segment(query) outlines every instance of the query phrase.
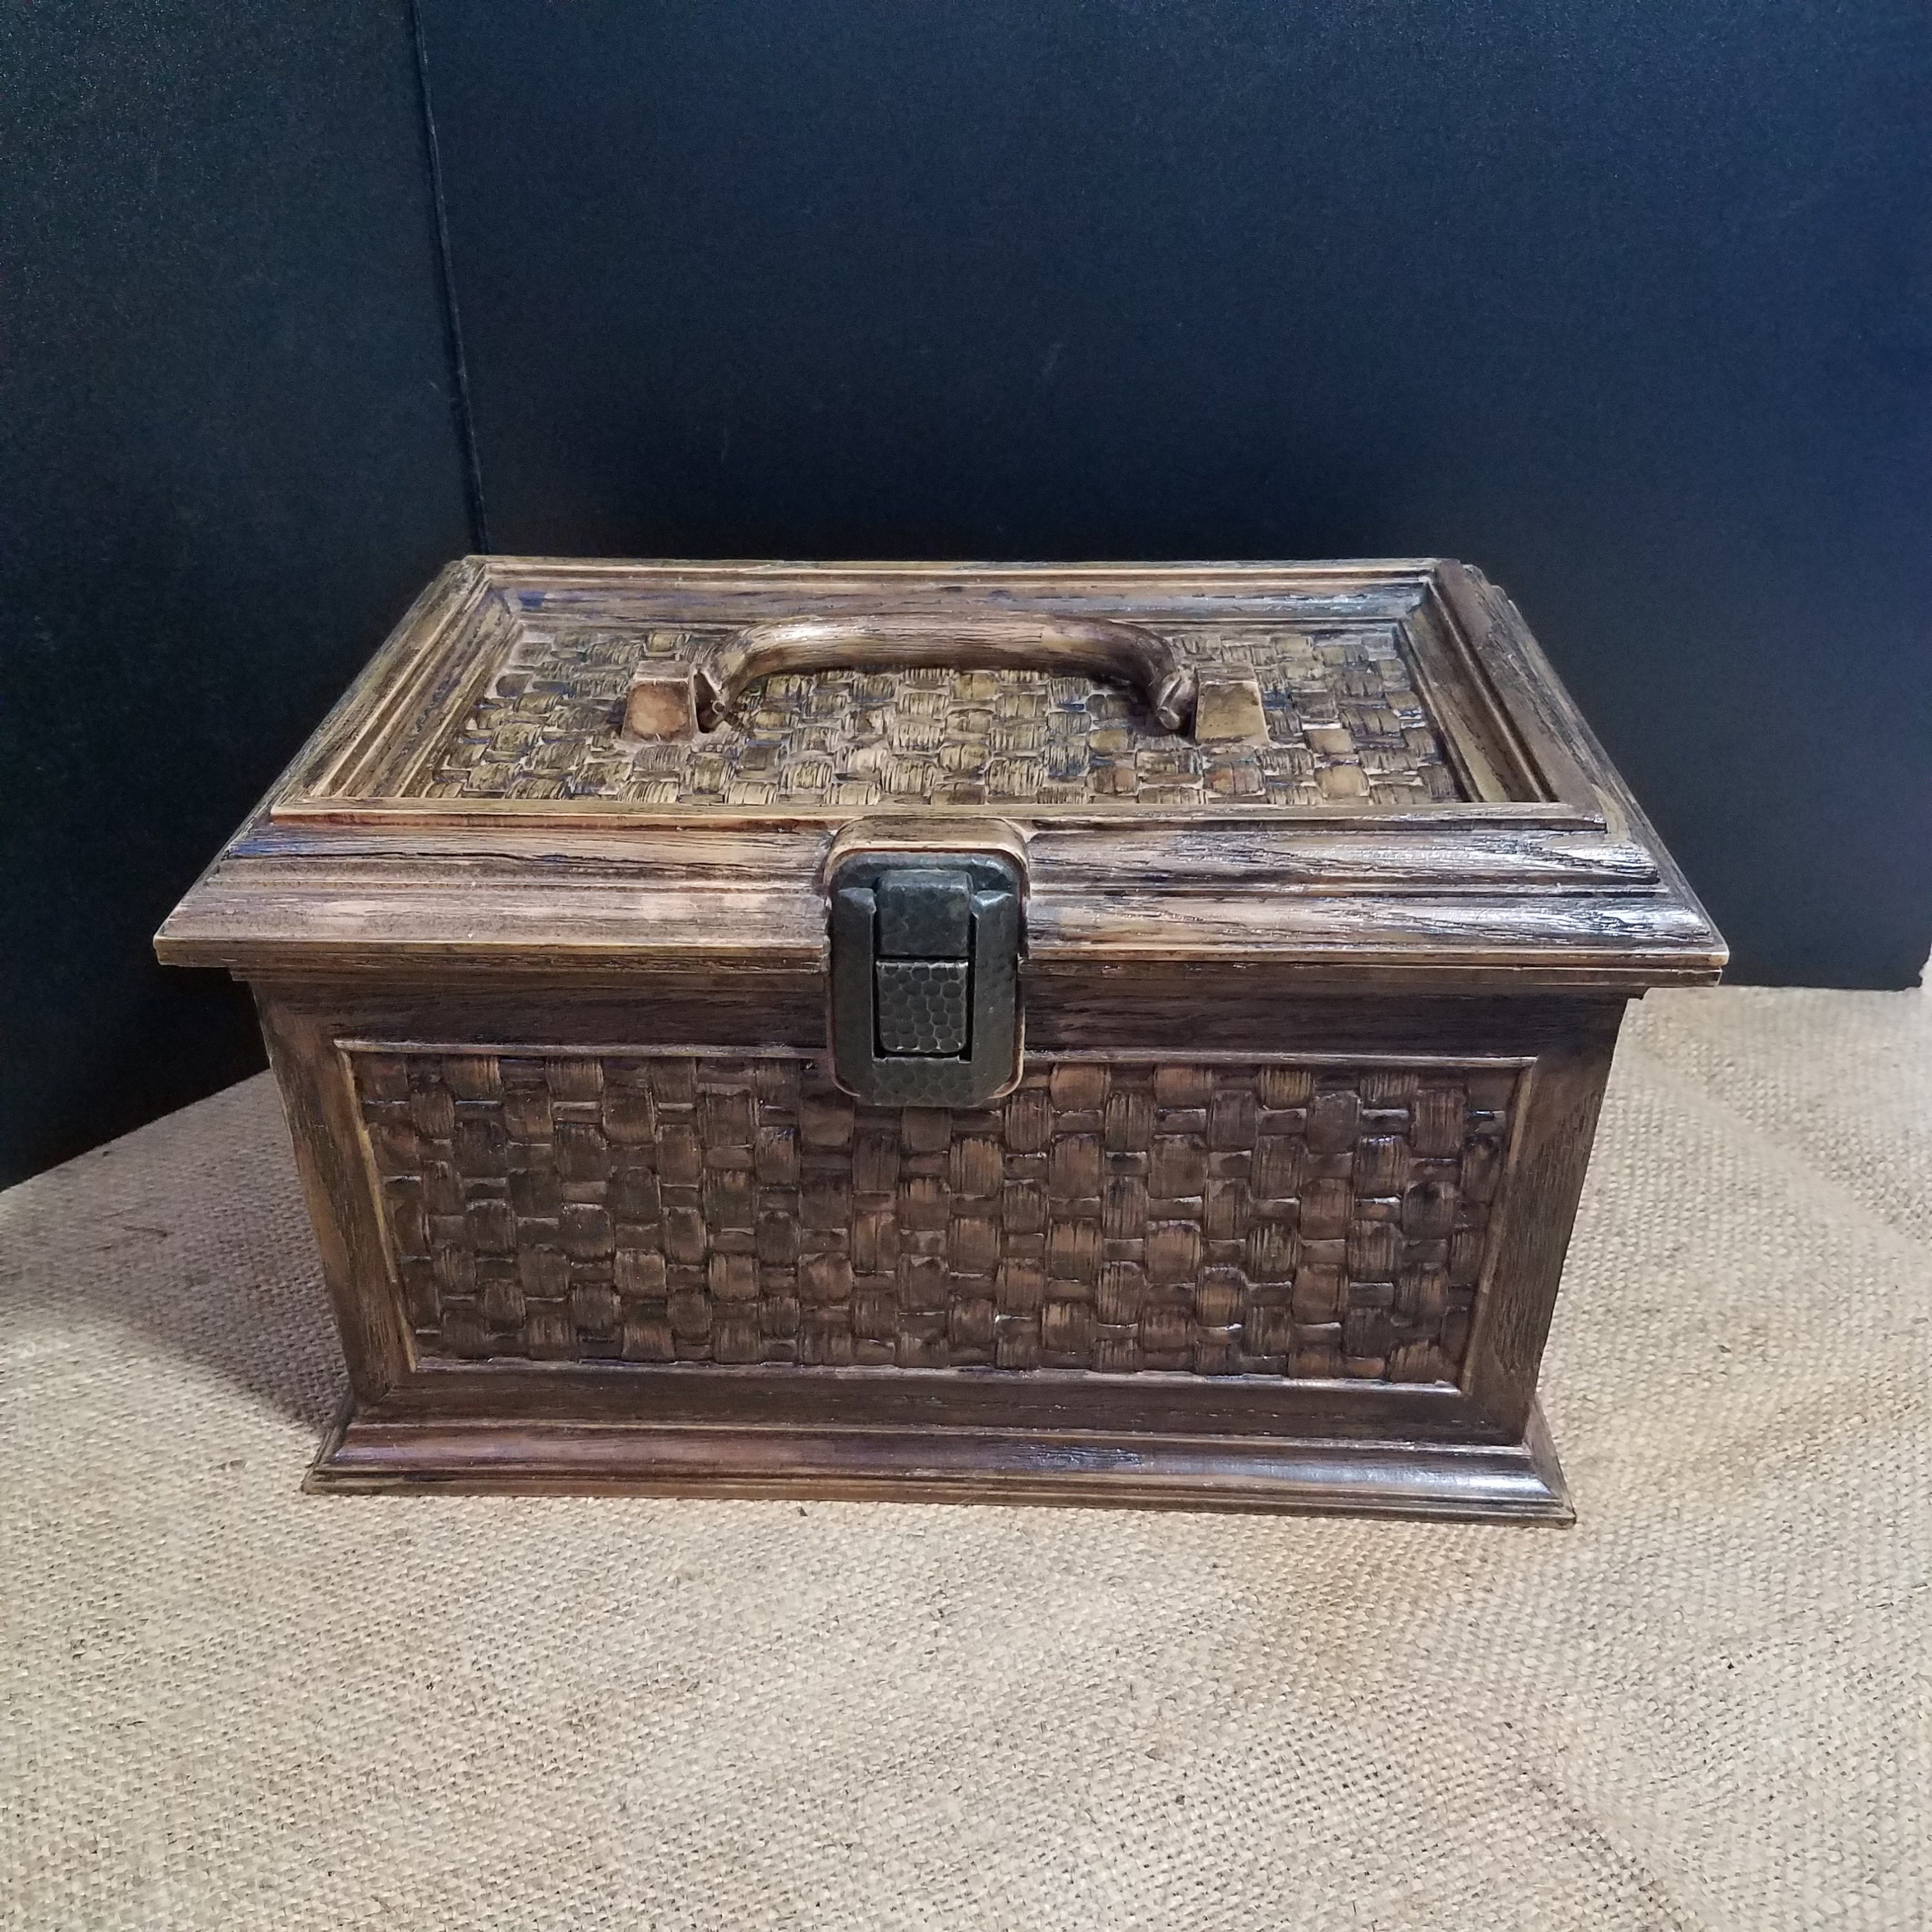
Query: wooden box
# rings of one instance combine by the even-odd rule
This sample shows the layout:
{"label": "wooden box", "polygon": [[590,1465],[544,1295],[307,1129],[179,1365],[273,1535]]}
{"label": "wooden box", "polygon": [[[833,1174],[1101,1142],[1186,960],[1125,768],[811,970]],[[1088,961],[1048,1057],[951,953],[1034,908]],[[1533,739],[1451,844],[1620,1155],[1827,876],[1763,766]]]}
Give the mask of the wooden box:
{"label": "wooden box", "polygon": [[227,968],[255,988],[340,1328],[352,1394],[311,1486],[923,1497],[1567,1518],[1569,1503],[1534,1401],[1538,1368],[1622,1008],[1649,987],[1714,980],[1723,945],[1503,594],[1453,562],[1087,567],[639,563],[489,558],[449,566],[158,936],[164,960]]}

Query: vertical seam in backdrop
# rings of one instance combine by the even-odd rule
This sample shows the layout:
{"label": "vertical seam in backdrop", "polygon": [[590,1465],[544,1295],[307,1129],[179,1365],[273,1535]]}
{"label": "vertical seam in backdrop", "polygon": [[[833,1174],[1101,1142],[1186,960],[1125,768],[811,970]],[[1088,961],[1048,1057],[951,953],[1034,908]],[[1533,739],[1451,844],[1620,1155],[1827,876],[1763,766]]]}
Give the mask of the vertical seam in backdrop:
{"label": "vertical seam in backdrop", "polygon": [[431,101],[426,40],[418,0],[407,0],[426,158],[434,211],[453,410],[464,461],[472,550],[487,554],[491,548],[482,479],[455,286],[439,145]]}

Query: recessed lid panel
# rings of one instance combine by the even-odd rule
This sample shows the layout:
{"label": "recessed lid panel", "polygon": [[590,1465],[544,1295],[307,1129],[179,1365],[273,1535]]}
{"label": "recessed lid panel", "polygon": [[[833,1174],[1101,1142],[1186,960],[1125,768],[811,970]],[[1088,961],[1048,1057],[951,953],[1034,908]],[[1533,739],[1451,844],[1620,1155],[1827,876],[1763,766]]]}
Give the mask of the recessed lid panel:
{"label": "recessed lid panel", "polygon": [[[988,811],[1035,819],[1074,815],[1334,814],[1546,800],[1550,796],[1424,564],[1144,568],[624,566],[474,559],[419,608],[340,714],[277,814],[378,804],[554,821],[582,817],[838,821],[885,810]],[[752,665],[715,715],[642,736],[627,705],[639,680],[682,675],[734,658]],[[1189,705],[1178,729],[1163,724],[1151,686],[1082,662],[1081,638],[1114,632],[1138,640],[1185,684]],[[804,629],[815,636],[812,651],[747,645]]]}
{"label": "recessed lid panel", "polygon": [[416,794],[426,798],[611,800],[644,806],[868,811],[894,806],[1020,807],[1092,805],[1430,805],[1465,796],[1416,682],[1398,624],[1166,626],[1162,633],[1200,673],[1255,687],[1266,736],[1215,742],[1162,731],[1132,693],[1084,676],[998,668],[835,669],[770,675],[758,680],[712,732],[644,742],[622,732],[626,696],[640,667],[688,661],[724,632],[687,628],[615,629],[533,622],[427,768]]}

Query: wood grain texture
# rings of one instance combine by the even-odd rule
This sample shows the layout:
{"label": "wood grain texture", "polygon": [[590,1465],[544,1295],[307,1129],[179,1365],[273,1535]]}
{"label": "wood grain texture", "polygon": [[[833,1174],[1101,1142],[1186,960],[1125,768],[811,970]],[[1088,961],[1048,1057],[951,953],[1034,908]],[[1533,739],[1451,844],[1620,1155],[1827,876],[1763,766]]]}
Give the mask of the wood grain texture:
{"label": "wood grain texture", "polygon": [[[1540,1342],[1556,1286],[1549,1256],[1558,1253],[1580,1174],[1582,1150],[1559,1169],[1547,1160],[1519,1164],[1535,1137],[1516,1121],[1501,1143],[1500,1184],[1486,1151],[1489,1200],[1474,1293],[1455,1298],[1477,1316],[1460,1347],[1459,1382],[1409,1382],[1382,1376],[1199,1372],[1190,1348],[1186,1367],[952,1365],[908,1372],[892,1357],[876,1366],[800,1366],[794,1360],[630,1360],[580,1346],[574,1325],[578,1288],[603,1288],[602,1229],[589,1214],[572,1240],[596,1252],[561,1253],[566,1268],[585,1270],[550,1312],[569,1323],[569,1352],[460,1358],[441,1353],[435,1336],[412,1331],[401,1261],[379,1201],[382,1169],[422,1175],[448,1152],[440,1185],[463,1189],[465,1237],[473,1186],[478,1200],[512,1205],[512,1164],[524,1163],[524,1204],[544,1207],[527,1190],[557,1187],[556,1250],[564,1250],[562,1209],[610,1208],[610,1178],[596,1170],[609,1156],[614,1172],[639,1142],[598,1142],[608,1098],[550,1100],[550,1136],[520,1145],[489,1130],[507,1116],[508,1088],[552,1093],[551,1066],[569,1066],[560,1085],[587,1088],[620,1066],[680,1063],[692,1071],[692,1142],[674,1152],[687,1162],[695,1152],[698,1179],[681,1202],[658,1172],[656,1235],[637,1234],[647,1222],[631,1222],[627,1238],[640,1255],[663,1243],[666,1201],[691,1209],[680,1238],[709,1234],[698,1078],[706,1063],[724,1066],[726,1084],[756,1101],[756,1062],[789,1067],[800,1074],[796,1112],[750,1124],[752,1177],[757,1180],[760,1129],[802,1116],[810,1054],[766,1042],[810,1031],[822,1016],[809,974],[797,980],[794,1004],[694,978],[645,981],[629,989],[487,981],[376,988],[362,979],[304,988],[280,987],[265,998],[271,1036],[278,1042],[278,1068],[298,1068],[298,1080],[284,1076],[305,1167],[322,1178],[324,1257],[351,1354],[365,1354],[354,1420],[317,1476],[318,1486],[451,1484],[458,1487],[1000,1497],[1010,1500],[1188,1502],[1196,1507],[1392,1508],[1418,1512],[1563,1517],[1566,1510],[1552,1460],[1527,1445],[1533,1397],[1534,1349],[1526,1356],[1520,1338]],[[1097,1120],[1104,1165],[1108,1114],[1118,1093],[1116,1138],[1137,1138],[1134,1096],[1161,1065],[1207,1070],[1215,1083],[1232,1075],[1264,1124],[1257,1073],[1270,1063],[1277,1078],[1306,1075],[1307,1100],[1278,1110],[1285,1144],[1298,1141],[1292,1117],[1300,1106],[1294,1228],[1300,1261],[1318,1271],[1288,1283],[1288,1318],[1298,1290],[1322,1288],[1324,1250],[1306,1241],[1300,1215],[1318,1186],[1347,1168],[1346,1233],[1316,1233],[1312,1243],[1339,1243],[1344,1301],[1360,1286],[1358,1327],[1382,1310],[1383,1289],[1365,1270],[1348,1276],[1352,1238],[1375,1238],[1408,1204],[1402,1194],[1368,1192],[1406,1136],[1367,1134],[1364,1126],[1399,1124],[1412,1083],[1416,1100],[1460,1083],[1466,1100],[1472,1073],[1532,1095],[1544,1068],[1606,1066],[1621,1000],[1519,996],[1418,1000],[1359,997],[1255,998],[1250,988],[1186,988],[1156,977],[1136,998],[1079,992],[1076,982],[1044,992],[1038,1027],[1055,1037],[1100,1040],[1083,1058],[1058,1058],[1085,1080],[1105,1079]],[[1215,1312],[1208,1254],[1210,1179],[1234,1184],[1215,1212],[1246,1211],[1250,1222],[1239,1248],[1220,1264],[1240,1271],[1246,1234],[1271,1218],[1244,1207],[1258,1168],[1279,1173],[1288,1148],[1215,1148],[1212,1092],[1201,1112],[1171,1136],[1150,1133],[1145,1172],[1118,1177],[1133,1182],[1152,1179],[1156,1138],[1181,1144],[1162,1159],[1207,1167],[1218,1152],[1246,1172],[1202,1174],[1202,1269],[1178,1284],[1175,1304]],[[904,1151],[902,1114],[868,1123],[856,1109],[830,1132],[843,1144],[816,1150],[835,1184],[858,1172],[861,1132],[870,1132],[868,1162],[893,1150],[904,1183],[938,1181],[912,1218],[931,1218],[943,1196],[945,1228],[902,1232],[908,1247],[936,1234],[948,1246],[956,1221],[971,1219],[982,1197],[954,1199],[951,1189],[956,1144],[994,1138],[973,1130],[993,1121],[945,1121],[946,1144],[925,1177],[904,1172],[922,1156]],[[1366,1090],[1392,1105],[1357,1112],[1355,1138],[1310,1162],[1308,1112],[1326,1082],[1359,1102]],[[1171,1055],[1124,1043],[1169,1035],[1176,1024],[1277,1044],[1272,1062],[1264,1049],[1176,1063]],[[432,1070],[422,1087],[404,1082],[409,1098],[377,1101],[376,1119],[360,1096],[356,1068],[364,1060]],[[848,1258],[858,1210],[871,1207],[896,1220],[902,1188],[865,1199],[849,1192],[844,1228],[812,1228],[800,1201],[794,1239],[837,1249],[844,1235]],[[710,1299],[712,1251],[728,1252],[742,1229],[722,1229],[690,1276],[714,1333],[746,1304]],[[790,1315],[758,1257],[764,1184],[749,1243],[759,1272],[757,1327]],[[666,1052],[661,1042],[733,1036],[733,1052]],[[1073,1275],[1047,1278],[1073,1306],[1090,1286]],[[661,1308],[640,1297],[633,1306],[648,1319],[670,1316],[670,1268]],[[1112,1474],[1096,1476],[1082,1458],[1106,1441]],[[1474,1110],[1496,1118],[1475,1123],[1491,1146],[1504,1121],[1493,1107]],[[1060,1156],[1063,1178],[1091,1150],[1076,1144]],[[1401,1267],[1433,1255],[1405,1237]],[[1282,1055],[1283,1038],[1319,1043],[1319,1051]],[[465,1099],[436,1073],[454,1058]],[[619,1228],[611,1222],[610,1287],[615,1289]],[[1010,1155],[1002,1148],[999,1206],[1004,1209]],[[445,1273],[462,1282],[463,1258],[442,1257]],[[549,1229],[532,1228],[532,1246],[550,1247]],[[1054,1136],[1040,1153],[1050,1184]],[[1053,1063],[1042,1068],[1052,1120]],[[742,1143],[720,1144],[728,1160],[741,1157]],[[1079,1114],[1061,1116],[1084,1144]],[[524,1112],[525,1134],[542,1127],[533,1112]],[[998,1272],[993,1276],[994,1322],[999,1322]],[[1103,1266],[1107,1197],[1100,1196]],[[458,1108],[472,1124],[460,1143]],[[938,1120],[914,1132],[935,1139]],[[478,1172],[465,1176],[458,1149]]]}
{"label": "wood grain texture", "polygon": [[353,1095],[343,1079],[332,1029],[322,1016],[257,996],[271,1069],[275,1075],[337,1324],[342,1339],[354,1398],[364,1402],[377,1402],[410,1374],[413,1364],[405,1308],[398,1296],[371,1290],[390,1274],[385,1233],[366,1182],[367,1150]]}
{"label": "wood grain texture", "polygon": [[[1379,774],[1408,795],[1379,800],[1384,806],[1436,800],[1544,800],[1552,795],[1515,742],[1454,622],[1408,621],[1442,608],[1434,564],[1188,568],[903,566],[598,565],[537,560],[468,559],[447,574],[437,599],[406,621],[398,649],[326,728],[277,804],[280,812],[379,800],[428,802],[447,758],[502,767],[471,788],[482,797],[525,782],[541,788],[518,802],[555,823],[560,804],[598,798],[639,751],[616,737],[628,676],[638,665],[729,650],[734,636],[785,622],[1010,621],[1028,613],[1046,627],[1131,624],[1182,661],[1258,676],[1283,757],[1250,789],[1215,788],[1238,803],[1348,809],[1370,802]],[[1018,800],[1046,806],[1120,802],[1075,784],[1072,749],[1052,771],[1037,766],[1052,706],[1008,695],[1008,718],[980,719],[1002,686],[970,696],[950,732],[914,731],[904,745],[880,744],[903,673],[880,672],[856,700],[850,682],[808,679],[764,736],[776,763],[796,755],[796,735],[820,728],[811,694],[819,692],[876,754],[850,784],[873,793],[896,751],[913,765],[930,762],[944,740],[1015,761],[999,782]],[[753,770],[748,796],[731,800],[708,766],[693,800],[684,759],[657,746],[646,785],[676,779],[679,794],[636,804],[772,817],[805,810],[836,820],[892,798],[826,799],[817,766],[782,800]],[[1048,680],[1064,734],[1105,772],[1142,749],[1156,758],[1174,748],[1156,732],[1142,746],[1136,712],[1102,709],[1101,728],[1126,736],[1094,750],[1073,713],[1096,689],[1089,679]],[[1142,800],[1137,768],[1114,772],[1112,784],[1139,806],[1204,803],[1192,776],[1162,766]],[[703,748],[729,764],[743,748],[728,731]],[[553,759],[563,778],[554,791],[525,759]],[[946,779],[980,785],[971,773],[933,772],[919,802]],[[1316,774],[1330,768],[1360,776],[1324,787]],[[1420,781],[1420,770],[1448,765],[1448,781]]]}
{"label": "wood grain texture", "polygon": [[[256,983],[351,1370],[355,1403],[316,1473],[316,1485],[959,1496],[1564,1517],[1568,1506],[1534,1409],[1536,1376],[1622,1005],[1651,986],[1708,982],[1723,944],[1502,594],[1453,563],[1162,567],[651,565],[472,558],[450,567],[162,930],[164,958],[229,967]],[[980,1112],[857,1108],[826,1078],[826,878],[840,854],[997,851],[1024,881],[1026,1072],[1017,1091]],[[1191,735],[1156,729],[1115,680],[986,663],[770,669],[712,732],[681,694],[657,743],[620,730],[639,666],[689,664],[706,645],[803,625],[916,649],[956,626],[1085,640],[1142,626],[1165,687],[1180,653],[1198,679]]]}
{"label": "wood grain texture", "polygon": [[1197,690],[1196,669],[1186,650],[1172,640],[1118,619],[1052,617],[1010,612],[941,614],[886,611],[866,616],[800,616],[757,623],[693,654],[703,728],[713,731],[728,722],[752,686],[774,676],[836,670],[893,671],[915,668],[1034,672],[1121,682],[1135,694],[1143,712],[1166,731],[1187,730]]}
{"label": "wood grain texture", "polygon": [[1570,1524],[1575,1513],[1540,1413],[1534,1411],[1520,1443],[1454,1445],[1336,1438],[1264,1440],[925,1429],[916,1438],[879,1431],[818,1427],[744,1432],[727,1442],[718,1432],[665,1424],[510,1424],[487,1418],[399,1424],[347,1412],[327,1438],[304,1485],[313,1493],[417,1488],[448,1492],[772,1498],[1319,1513]]}
{"label": "wood grain texture", "polygon": [[[819,877],[833,840],[862,818],[916,828],[936,813],[985,818],[1035,869],[1030,941],[1036,962],[1255,958],[1480,983],[1617,987],[1708,982],[1722,964],[1723,946],[1502,596],[1462,566],[1436,562],[1226,567],[658,565],[470,558],[447,570],[158,937],[163,957],[262,976],[418,960],[427,970],[528,970],[548,959],[670,963],[682,955],[823,963]],[[1261,694],[1268,742],[1157,732],[1112,686],[1028,671],[929,668],[772,677],[740,724],[692,740],[640,746],[616,730],[632,669],[654,654],[802,616],[856,621],[887,609],[1142,625],[1172,646],[1235,659]]]}

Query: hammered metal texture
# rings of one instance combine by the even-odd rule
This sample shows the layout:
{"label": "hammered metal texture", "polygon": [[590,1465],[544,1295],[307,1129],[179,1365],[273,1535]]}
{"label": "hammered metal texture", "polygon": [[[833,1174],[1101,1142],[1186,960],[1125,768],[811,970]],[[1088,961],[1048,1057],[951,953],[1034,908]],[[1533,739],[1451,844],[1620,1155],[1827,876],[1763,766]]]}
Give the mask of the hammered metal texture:
{"label": "hammered metal texture", "polygon": [[874,967],[875,1019],[878,1051],[886,1054],[928,1056],[956,1055],[964,1052],[968,1042],[968,993],[970,968],[967,960],[894,959],[878,961]]}
{"label": "hammered metal texture", "polygon": [[1486,1252],[1520,1070],[1512,1064],[1426,1067],[1030,1058],[1019,1088],[983,1112],[860,1108],[833,1088],[815,1057],[640,1053],[497,1054],[374,1049],[350,1054],[388,1240],[415,1347],[423,1358],[1090,1370],[1445,1382],[1459,1372]]}
{"label": "hammered metal texture", "polygon": [[875,884],[877,951],[881,957],[905,958],[965,958],[970,949],[973,878],[966,872],[907,868],[882,872]]}
{"label": "hammered metal texture", "polygon": [[685,661],[708,634],[696,631],[531,627],[439,756],[418,793],[432,797],[620,800],[642,806],[861,809],[888,805],[1000,806],[1138,802],[1146,806],[1430,804],[1461,796],[1392,624],[1292,631],[1267,627],[1162,628],[1199,668],[1255,677],[1264,702],[1268,742],[1200,745],[1159,730],[1127,694],[1085,679],[1026,671],[834,671],[771,676],[752,686],[722,728],[692,740],[638,743],[619,735],[625,695],[640,663]]}

